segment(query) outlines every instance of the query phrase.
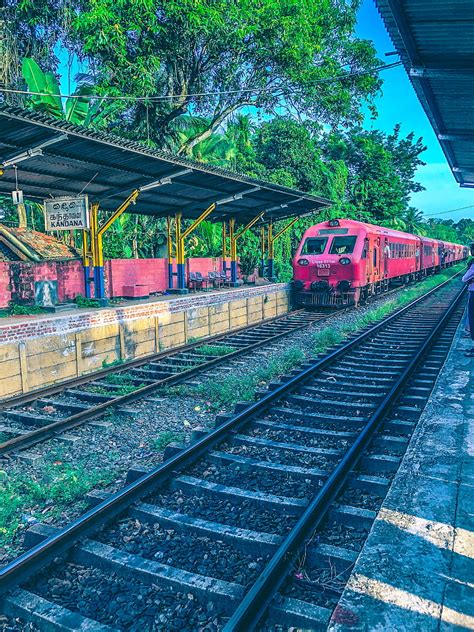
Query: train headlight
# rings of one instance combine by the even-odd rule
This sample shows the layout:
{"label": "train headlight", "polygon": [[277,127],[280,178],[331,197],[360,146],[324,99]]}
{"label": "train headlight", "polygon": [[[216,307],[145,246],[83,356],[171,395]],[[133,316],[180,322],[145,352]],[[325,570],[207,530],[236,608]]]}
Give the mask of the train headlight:
{"label": "train headlight", "polygon": [[341,265],[349,265],[351,263],[351,259],[347,257],[344,257],[340,259],[339,262]]}
{"label": "train headlight", "polygon": [[299,259],[297,263],[302,266],[306,266],[309,265],[309,261],[307,259],[301,258],[303,259]]}
{"label": "train headlight", "polygon": [[336,227],[340,225],[339,220],[335,219],[329,221],[329,226],[334,227]]}

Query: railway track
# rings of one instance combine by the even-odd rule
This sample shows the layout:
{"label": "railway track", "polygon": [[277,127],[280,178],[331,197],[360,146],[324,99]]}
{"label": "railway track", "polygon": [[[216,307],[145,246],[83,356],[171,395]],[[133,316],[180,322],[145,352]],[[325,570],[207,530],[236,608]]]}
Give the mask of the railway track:
{"label": "railway track", "polygon": [[374,519],[446,355],[462,313],[462,292],[460,280],[451,280],[334,349],[326,356],[294,371],[253,404],[238,406],[234,415],[217,419],[216,429],[149,472],[131,471],[128,485],[114,495],[94,494],[91,509],[63,530],[37,524],[29,533],[30,550],[0,570],[3,612],[35,622],[40,628],[112,630],[233,630],[305,628],[325,629],[357,554]]}
{"label": "railway track", "polygon": [[53,438],[66,431],[98,418],[112,408],[122,408],[135,401],[151,395],[156,389],[186,381],[197,374],[261,347],[341,312],[310,312],[299,310],[286,315],[271,319],[257,325],[246,327],[224,335],[216,336],[150,357],[131,362],[125,366],[111,367],[92,375],[84,376],[25,395],[19,396],[0,403],[0,457],[32,446],[40,442]]}

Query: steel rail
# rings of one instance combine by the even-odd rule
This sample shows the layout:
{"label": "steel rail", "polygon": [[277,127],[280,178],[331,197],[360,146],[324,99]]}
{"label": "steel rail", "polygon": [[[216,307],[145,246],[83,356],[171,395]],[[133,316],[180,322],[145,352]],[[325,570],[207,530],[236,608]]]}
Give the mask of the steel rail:
{"label": "steel rail", "polygon": [[[60,393],[66,389],[75,387],[91,381],[99,380],[112,374],[117,373],[146,364],[167,358],[171,356],[191,350],[203,345],[211,344],[231,336],[254,330],[263,325],[271,324],[292,316],[304,313],[305,309],[299,309],[281,315],[219,334],[201,339],[197,341],[132,360],[78,377],[72,378],[50,386],[6,399],[0,400],[0,410],[25,404],[40,398]],[[332,314],[322,315],[322,320]]]}
{"label": "steel rail", "polygon": [[[335,312],[322,317],[291,328],[286,331],[278,333],[224,355],[212,359],[190,368],[136,389],[130,393],[118,396],[113,399],[98,404],[78,413],[51,423],[8,440],[0,444],[0,457],[5,456],[13,451],[27,448],[54,437],[65,431],[83,424],[102,415],[110,408],[124,405],[147,396],[157,389],[184,381],[188,378],[245,354],[262,346],[269,344],[318,322],[327,320],[336,315]],[[209,338],[204,343],[201,341],[192,346],[200,346],[209,344]],[[181,349],[180,353],[194,347],[189,346]],[[244,331],[250,330],[244,327]]]}
{"label": "steel rail", "polygon": [[311,534],[318,527],[328,511],[331,504],[347,480],[348,475],[355,468],[365,449],[418,364],[426,354],[437,336],[453,313],[467,288],[463,287],[435,327],[428,334],[424,342],[412,358],[396,382],[374,412],[363,429],[310,503],[245,596],[223,629],[223,632],[247,632],[255,628],[266,611],[272,599],[287,577],[297,555]]}
{"label": "steel rail", "polygon": [[451,282],[454,276],[384,319],[368,328],[311,365],[280,386],[232,417],[197,441],[136,480],[122,488],[59,531],[33,547],[0,569],[0,595],[10,589],[71,547],[78,540],[86,536],[96,528],[108,522],[137,500],[165,482],[180,469],[194,462],[205,452],[213,447],[227,435],[246,423],[296,386],[349,352],[357,345],[380,330]]}
{"label": "steel rail", "polygon": [[[225,338],[247,332],[251,332],[262,326],[282,321],[293,316],[307,312],[304,308],[295,310],[256,323],[204,338],[194,342],[125,362],[125,363],[69,379],[58,384],[54,384],[44,388],[38,389],[6,399],[0,400],[0,411],[29,403],[38,399],[60,393],[69,388],[73,388],[92,381],[100,380],[107,376],[171,357],[178,354],[215,342],[221,341]],[[301,326],[293,328],[289,333],[300,330],[314,323],[326,320],[350,310],[354,306],[349,306],[326,314]],[[371,297],[371,301],[386,297],[400,290],[400,287],[396,287],[377,296]],[[454,278],[460,274],[459,271],[450,278]]]}

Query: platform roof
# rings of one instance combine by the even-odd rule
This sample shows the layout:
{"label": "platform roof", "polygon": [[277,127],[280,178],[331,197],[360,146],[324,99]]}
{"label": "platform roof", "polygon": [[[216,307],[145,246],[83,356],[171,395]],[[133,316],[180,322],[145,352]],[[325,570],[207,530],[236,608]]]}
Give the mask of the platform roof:
{"label": "platform roof", "polygon": [[[210,220],[233,216],[241,223],[245,223],[262,211],[267,211],[265,218],[281,219],[305,214],[329,206],[331,202],[323,198],[200,163],[195,162],[154,149],[137,142],[59,121],[43,114],[0,104],[0,167],[25,151],[40,148],[42,155],[30,156],[26,160],[16,161],[19,187],[27,197],[41,199],[76,194],[84,190],[92,201],[97,200],[103,210],[115,210],[134,189],[159,184],[140,193],[135,206],[128,207],[130,212],[161,217],[181,211],[184,218],[195,218],[214,201],[218,203],[216,210],[209,216]],[[13,168],[6,168],[0,179],[0,193],[8,193],[15,189],[15,173]]]}
{"label": "platform roof", "polygon": [[456,179],[461,187],[474,187],[474,0],[375,0],[393,42],[401,58],[420,101],[432,125]]}

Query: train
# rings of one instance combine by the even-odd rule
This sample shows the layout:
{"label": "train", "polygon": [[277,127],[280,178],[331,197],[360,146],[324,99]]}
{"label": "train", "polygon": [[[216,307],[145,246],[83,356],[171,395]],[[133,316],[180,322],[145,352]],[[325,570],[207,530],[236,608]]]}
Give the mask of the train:
{"label": "train", "polygon": [[304,233],[293,260],[293,288],[295,304],[302,307],[323,306],[341,307],[351,305],[357,305],[370,297],[387,291],[391,286],[404,284],[427,276],[467,258],[469,253],[468,247],[349,219],[331,219],[310,227]]}

